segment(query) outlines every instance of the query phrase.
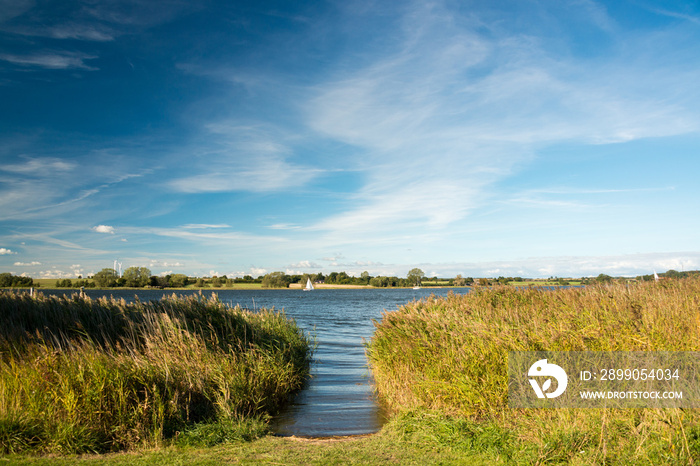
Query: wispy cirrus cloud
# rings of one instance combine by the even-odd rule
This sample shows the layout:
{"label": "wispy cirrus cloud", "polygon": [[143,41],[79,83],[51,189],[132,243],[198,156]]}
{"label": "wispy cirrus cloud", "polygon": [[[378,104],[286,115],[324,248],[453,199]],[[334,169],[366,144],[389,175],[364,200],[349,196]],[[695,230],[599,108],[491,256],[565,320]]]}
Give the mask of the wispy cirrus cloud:
{"label": "wispy cirrus cloud", "polygon": [[[473,16],[462,16],[438,3],[414,3],[403,15],[401,37],[339,79],[332,79],[315,88],[317,92],[306,107],[309,126],[328,137],[360,148],[365,160],[356,160],[366,170],[365,185],[355,193],[353,207],[340,214],[332,215],[312,225],[311,230],[325,231],[328,243],[356,243],[369,234],[374,241],[402,243],[402,232],[441,230],[463,221],[492,194],[492,185],[517,173],[517,168],[535,158],[540,147],[574,140],[579,144],[605,144],[688,133],[700,129],[700,119],[690,102],[699,101],[690,73],[677,74],[673,68],[658,70],[653,63],[666,52],[649,45],[638,59],[621,61],[616,54],[584,59],[561,53],[560,47],[567,47],[565,36],[555,45],[531,33],[493,24],[487,27]],[[577,10],[581,21],[596,25],[604,35],[618,35],[614,21],[601,9],[588,3],[565,6]],[[678,88],[690,92],[681,97]]]}
{"label": "wispy cirrus cloud", "polygon": [[74,170],[76,166],[75,162],[67,161],[59,158],[45,157],[47,158],[25,157],[20,157],[25,160],[21,163],[5,164],[0,167],[0,171],[5,171],[13,173],[36,176],[44,176],[60,174]]}
{"label": "wispy cirrus cloud", "polygon": [[8,32],[22,36],[37,37],[42,37],[54,39],[70,39],[86,41],[103,42],[113,41],[118,34],[112,27],[94,23],[89,24],[85,23],[69,22],[50,26],[42,26],[26,25],[0,28]]}
{"label": "wispy cirrus cloud", "polygon": [[184,193],[230,192],[238,191],[257,192],[271,192],[304,186],[322,171],[313,168],[301,166],[277,156],[267,156],[265,157],[255,157],[245,160],[225,162],[223,166],[219,163],[216,171],[175,179],[169,183],[170,187]]}
{"label": "wispy cirrus cloud", "polygon": [[279,133],[279,128],[263,127],[252,125],[243,126],[233,123],[221,122],[205,125],[209,140],[206,144],[206,149],[200,157],[202,164],[196,164],[193,170],[201,173],[171,180],[168,184],[170,188],[185,193],[229,192],[240,191],[262,193],[302,187],[321,174],[324,170],[300,164],[292,160],[293,151],[288,143],[283,140],[288,137]]}
{"label": "wispy cirrus cloud", "polygon": [[61,52],[45,51],[43,52],[37,52],[27,55],[5,54],[0,54],[0,59],[16,65],[28,67],[35,67],[49,69],[81,69],[89,71],[95,71],[99,69],[84,62],[97,58],[97,56],[78,52],[71,52],[65,51]]}

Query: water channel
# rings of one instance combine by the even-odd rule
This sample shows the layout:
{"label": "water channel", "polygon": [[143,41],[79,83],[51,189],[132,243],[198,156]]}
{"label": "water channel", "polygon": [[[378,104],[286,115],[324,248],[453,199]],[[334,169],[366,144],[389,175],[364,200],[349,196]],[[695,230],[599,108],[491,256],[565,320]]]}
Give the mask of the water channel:
{"label": "water channel", "polygon": [[[380,320],[383,310],[390,311],[407,302],[433,294],[446,295],[449,291],[467,293],[469,288],[445,289],[335,289],[306,292],[299,290],[231,290],[222,289],[215,291],[221,301],[253,310],[263,308],[283,309],[288,316],[295,319],[301,328],[315,336],[317,346],[313,356],[309,383],[295,398],[289,407],[273,420],[272,428],[279,435],[290,436],[321,437],[366,434],[378,431],[385,420],[375,400],[364,350],[364,342],[370,339],[374,330],[372,319]],[[85,293],[91,297],[112,296],[130,301],[137,295],[141,301],[157,300],[174,292],[162,290],[89,290]],[[41,290],[46,294],[64,294],[70,290]],[[177,291],[177,294],[194,294],[198,291]]]}

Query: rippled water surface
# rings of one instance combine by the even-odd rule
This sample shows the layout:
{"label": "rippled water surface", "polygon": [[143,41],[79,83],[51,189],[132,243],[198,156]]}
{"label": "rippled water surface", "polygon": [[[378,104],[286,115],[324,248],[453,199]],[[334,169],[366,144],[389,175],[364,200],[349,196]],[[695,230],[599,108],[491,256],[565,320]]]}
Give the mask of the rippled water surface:
{"label": "rippled water surface", "polygon": [[[309,383],[296,397],[292,404],[273,421],[273,429],[280,435],[313,436],[355,435],[379,431],[384,419],[373,394],[363,343],[372,336],[374,329],[372,319],[380,320],[383,310],[393,310],[405,303],[431,294],[446,295],[450,289],[423,289],[418,290],[408,289],[377,289],[317,290],[306,292],[299,290],[220,290],[216,292],[222,301],[250,309],[270,308],[283,309],[288,316],[294,318],[301,328],[315,336],[317,345],[313,358]],[[85,290],[92,297],[107,295],[130,300],[137,294],[142,301],[158,299],[173,291],[151,290]],[[454,289],[453,292],[468,292],[468,289]],[[193,294],[197,292],[178,292],[178,294]]]}

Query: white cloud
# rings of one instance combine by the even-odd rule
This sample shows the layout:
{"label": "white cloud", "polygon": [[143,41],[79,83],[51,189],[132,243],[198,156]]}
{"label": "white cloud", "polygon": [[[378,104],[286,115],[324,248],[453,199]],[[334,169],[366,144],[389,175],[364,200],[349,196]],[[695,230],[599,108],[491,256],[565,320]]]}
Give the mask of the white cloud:
{"label": "white cloud", "polygon": [[12,250],[5,248],[0,248],[0,255],[6,255],[15,254],[17,253],[12,251]]}
{"label": "white cloud", "polygon": [[106,225],[98,225],[94,227],[93,226],[92,230],[99,233],[109,234],[113,234],[116,232],[115,231],[114,227]]}
{"label": "white cloud", "polygon": [[[149,267],[176,267],[178,268],[186,266],[184,264],[178,261],[172,262],[157,260],[151,260],[149,264]],[[168,272],[172,274],[172,271]]]}
{"label": "white cloud", "polygon": [[275,230],[297,230],[303,228],[299,225],[298,225],[287,223],[276,223],[278,224],[273,224],[268,227],[269,228]]}
{"label": "white cloud", "polygon": [[100,27],[93,25],[69,24],[65,24],[49,28],[26,31],[29,35],[46,35],[53,38],[60,39],[73,39],[94,41],[101,42],[114,40],[114,32],[107,28]]}
{"label": "white cloud", "polygon": [[17,65],[26,66],[33,66],[50,69],[69,69],[73,68],[82,69],[90,71],[94,71],[99,68],[89,66],[84,63],[87,60],[98,58],[97,56],[90,55],[73,52],[44,52],[25,56],[6,54],[0,54],[0,59]]}
{"label": "white cloud", "polygon": [[251,267],[248,274],[256,278],[259,276],[267,275],[268,271],[266,268],[255,267]]}
{"label": "white cloud", "polygon": [[19,262],[15,262],[14,265],[17,266],[34,266],[41,265],[41,262],[33,261],[29,263]]}
{"label": "white cloud", "polygon": [[187,224],[182,226],[182,228],[187,229],[211,229],[230,228],[230,226],[226,224]]}
{"label": "white cloud", "polygon": [[58,172],[62,174],[73,170],[77,167],[74,163],[57,158],[45,157],[47,158],[41,158],[21,157],[27,161],[22,163],[6,164],[0,166],[0,170],[15,173],[27,175],[40,176],[56,175]]}
{"label": "white cloud", "polygon": [[322,266],[314,262],[306,260],[305,260],[292,264],[289,265],[288,268],[301,269],[320,269]]}
{"label": "white cloud", "polygon": [[71,278],[74,276],[72,272],[65,272],[61,270],[57,269],[41,271],[39,273],[40,278],[49,279]]}
{"label": "white cloud", "polygon": [[169,185],[175,190],[187,193],[225,192],[241,191],[258,192],[265,192],[278,191],[303,186],[319,174],[320,170],[295,164],[277,156],[268,157],[251,157],[243,160],[230,162],[223,166],[219,163],[216,171],[173,180]]}

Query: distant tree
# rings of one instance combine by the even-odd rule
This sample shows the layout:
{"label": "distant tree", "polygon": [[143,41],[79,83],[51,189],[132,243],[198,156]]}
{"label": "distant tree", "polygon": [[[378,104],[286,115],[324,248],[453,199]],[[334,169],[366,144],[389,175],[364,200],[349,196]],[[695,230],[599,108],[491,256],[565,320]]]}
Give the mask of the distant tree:
{"label": "distant tree", "polygon": [[142,267],[128,267],[124,272],[122,277],[125,281],[125,286],[130,287],[144,287],[149,283],[151,272],[148,268]]}
{"label": "distant tree", "polygon": [[466,280],[461,276],[463,275],[459,274],[455,277],[453,284],[454,282],[454,286],[458,286],[459,287],[467,285],[466,284]]}
{"label": "distant tree", "polygon": [[88,279],[79,279],[75,281],[74,281],[72,285],[75,288],[93,288],[95,287],[95,283],[87,280]]}
{"label": "distant tree", "polygon": [[595,280],[600,283],[608,283],[613,281],[613,277],[612,277],[608,275],[602,273],[598,275]]}
{"label": "distant tree", "polygon": [[363,271],[360,277],[364,284],[369,284],[371,277],[368,271]]}
{"label": "distant tree", "polygon": [[370,279],[370,285],[374,287],[387,287],[388,285],[388,277],[381,276],[377,276]]}
{"label": "distant tree", "polygon": [[290,278],[282,272],[273,272],[264,276],[262,282],[262,286],[265,288],[289,288]]}
{"label": "distant tree", "polygon": [[407,280],[410,286],[420,285],[422,278],[426,278],[425,274],[421,269],[417,268],[413,268],[408,272],[407,276]]}
{"label": "distant tree", "polygon": [[506,285],[509,283],[509,279],[505,277],[501,276],[500,276],[495,280],[498,284],[502,285]]}
{"label": "distant tree", "polygon": [[182,288],[186,286],[189,282],[189,278],[187,275],[181,274],[174,274],[170,276],[170,286],[173,287],[178,288]]}
{"label": "distant tree", "polygon": [[113,287],[117,286],[117,281],[118,277],[116,271],[111,268],[104,268],[93,276],[93,279],[97,287]]}
{"label": "distant tree", "polygon": [[33,279],[29,277],[15,276],[9,273],[0,273],[0,287],[6,288],[13,287],[29,287],[33,286]]}
{"label": "distant tree", "polygon": [[69,288],[73,286],[73,284],[71,280],[69,279],[62,279],[56,281],[56,287],[61,288]]}

